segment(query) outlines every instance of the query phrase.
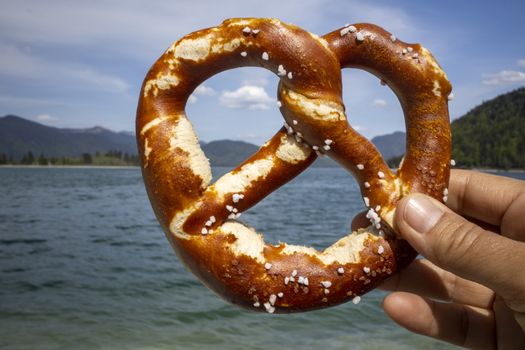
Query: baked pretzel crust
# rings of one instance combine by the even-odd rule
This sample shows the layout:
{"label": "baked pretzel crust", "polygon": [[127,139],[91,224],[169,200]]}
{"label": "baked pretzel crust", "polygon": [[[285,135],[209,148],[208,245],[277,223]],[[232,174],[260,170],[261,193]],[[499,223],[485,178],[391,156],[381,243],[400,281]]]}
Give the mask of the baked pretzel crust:
{"label": "baked pretzel crust", "polygon": [[[146,76],[142,89],[137,112],[137,138],[144,180],[155,213],[174,249],[187,267],[207,286],[228,301],[253,310],[282,313],[318,309],[351,300],[358,303],[359,297],[414,259],[416,252],[392,230],[393,212],[399,199],[411,192],[422,192],[440,200],[446,200],[450,163],[450,132],[447,100],[451,87],[444,73],[429,52],[419,45],[401,42],[379,27],[367,23],[347,26],[321,37],[275,19],[229,19],[219,26],[191,33],[175,43],[157,60]],[[359,183],[372,225],[344,237],[322,252],[306,247],[281,243],[277,246],[266,244],[259,233],[237,221],[240,214],[303,171],[322,153],[330,156],[351,172]],[[213,75],[225,70],[245,66],[264,67],[281,77],[278,90],[280,108],[286,125],[251,157],[211,185],[211,169],[185,112],[188,97],[199,84]],[[403,163],[395,174],[390,170],[375,147],[348,124],[342,99],[341,67],[362,68],[377,76],[396,93],[404,111],[407,129],[407,151]]]}

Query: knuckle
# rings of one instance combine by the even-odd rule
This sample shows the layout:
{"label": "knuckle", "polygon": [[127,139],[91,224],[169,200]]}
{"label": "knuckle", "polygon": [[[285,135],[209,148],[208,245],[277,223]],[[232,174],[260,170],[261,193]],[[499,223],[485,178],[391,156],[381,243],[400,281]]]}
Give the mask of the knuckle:
{"label": "knuckle", "polygon": [[453,264],[456,266],[461,266],[469,262],[471,254],[477,251],[476,247],[480,240],[480,237],[484,231],[479,227],[472,223],[466,220],[456,218],[449,214],[445,214],[443,219],[435,228],[433,234],[433,243],[431,247],[431,252],[437,264],[443,266],[449,266]]}
{"label": "knuckle", "polygon": [[446,287],[448,300],[446,301],[453,301],[456,299],[457,291],[457,287],[459,278],[457,275],[453,274],[446,274],[447,278],[444,279],[444,280]]}

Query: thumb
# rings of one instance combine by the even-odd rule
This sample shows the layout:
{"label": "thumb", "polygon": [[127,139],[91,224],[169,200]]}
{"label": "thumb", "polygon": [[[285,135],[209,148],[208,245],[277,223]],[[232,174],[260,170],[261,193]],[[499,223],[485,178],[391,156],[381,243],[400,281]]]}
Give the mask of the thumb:
{"label": "thumb", "polygon": [[413,194],[401,200],[398,205],[395,213],[394,222],[401,234],[419,253],[438,266],[464,278],[483,284],[493,290],[504,298],[510,307],[517,311],[525,311],[525,278],[522,272],[525,265],[525,243],[516,241],[485,230],[453,212],[444,205],[433,199],[422,194]]}

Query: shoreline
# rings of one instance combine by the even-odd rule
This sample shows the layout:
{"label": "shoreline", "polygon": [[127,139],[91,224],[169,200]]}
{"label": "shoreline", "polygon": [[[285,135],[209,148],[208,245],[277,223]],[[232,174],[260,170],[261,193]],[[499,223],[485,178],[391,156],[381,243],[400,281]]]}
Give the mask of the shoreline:
{"label": "shoreline", "polygon": [[[481,172],[490,173],[503,173],[501,172],[508,173],[525,173],[525,169],[507,169],[509,170],[502,169],[486,168],[488,169],[482,168],[469,168],[471,169],[466,168],[463,170],[468,170]],[[460,169],[462,168],[457,168]]]}
{"label": "shoreline", "polygon": [[54,168],[75,169],[79,168],[82,169],[119,169],[136,168],[140,168],[139,166],[131,165],[17,165],[7,164],[5,165],[0,165],[0,168],[24,168],[39,169]]}
{"label": "shoreline", "polygon": [[[140,168],[140,166],[134,165],[32,165],[10,164],[2,164],[0,168],[28,168],[39,169],[52,168],[75,169],[121,169],[136,168]],[[490,173],[525,173],[525,169],[512,169],[504,170],[506,169],[488,168],[466,168],[463,170],[469,170]],[[231,167],[236,165],[210,165],[213,167]],[[316,168],[338,168],[336,167],[321,167],[317,166]],[[456,169],[462,169],[461,167]]]}

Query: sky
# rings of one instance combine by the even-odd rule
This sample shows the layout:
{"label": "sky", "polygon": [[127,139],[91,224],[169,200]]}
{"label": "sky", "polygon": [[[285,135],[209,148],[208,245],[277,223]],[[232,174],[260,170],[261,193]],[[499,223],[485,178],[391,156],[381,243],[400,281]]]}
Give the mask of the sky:
{"label": "sky", "polygon": [[[453,86],[454,99],[449,104],[451,119],[459,117],[477,105],[498,95],[525,85],[525,1],[407,1],[355,0],[325,1],[321,0],[279,1],[270,0],[218,1],[180,0],[162,1],[68,0],[0,0],[0,116],[13,114],[51,126],[67,128],[88,128],[96,125],[117,131],[132,131],[140,88],[145,75],[152,64],[171,44],[190,32],[218,25],[225,19],[236,17],[273,17],[299,26],[313,33],[323,35],[349,23],[367,22],[377,24],[409,43],[420,43],[431,51],[446,73]],[[187,107],[187,113],[201,140],[206,142],[226,138],[262,144],[284,123],[276,105],[277,75],[261,68],[242,68],[221,73],[207,80],[195,90]],[[403,115],[397,99],[389,89],[379,84],[378,79],[365,72],[345,69],[343,73],[343,95],[350,124],[368,138],[404,129]]]}

